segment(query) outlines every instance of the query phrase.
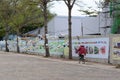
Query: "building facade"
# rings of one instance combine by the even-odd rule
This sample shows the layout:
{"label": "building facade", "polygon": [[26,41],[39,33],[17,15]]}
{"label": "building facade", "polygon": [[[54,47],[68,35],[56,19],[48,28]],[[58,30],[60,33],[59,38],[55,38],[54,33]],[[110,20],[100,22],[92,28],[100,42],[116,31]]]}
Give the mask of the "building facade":
{"label": "building facade", "polygon": [[[72,36],[79,36],[92,35],[96,35],[98,34],[105,35],[110,33],[110,28],[108,29],[106,29],[106,26],[110,26],[111,24],[111,20],[110,18],[106,18],[105,15],[107,14],[101,13],[96,17],[91,17],[85,16],[87,17],[81,17],[73,16],[72,19]],[[51,35],[59,36],[60,35],[68,35],[68,17],[66,16],[55,16],[48,24],[48,34]],[[43,27],[40,32],[40,34],[44,34],[44,27]]]}

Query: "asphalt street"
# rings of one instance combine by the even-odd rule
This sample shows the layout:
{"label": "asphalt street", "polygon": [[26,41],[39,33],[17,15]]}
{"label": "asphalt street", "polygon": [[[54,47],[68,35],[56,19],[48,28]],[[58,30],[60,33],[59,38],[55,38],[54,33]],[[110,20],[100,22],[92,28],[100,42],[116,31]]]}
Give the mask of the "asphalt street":
{"label": "asphalt street", "polygon": [[41,56],[29,55],[15,53],[11,53],[1,52],[0,50],[0,80],[120,80],[120,69],[116,69],[115,66],[103,64],[88,62],[85,64],[78,64],[78,61],[66,60],[59,59],[45,58]]}

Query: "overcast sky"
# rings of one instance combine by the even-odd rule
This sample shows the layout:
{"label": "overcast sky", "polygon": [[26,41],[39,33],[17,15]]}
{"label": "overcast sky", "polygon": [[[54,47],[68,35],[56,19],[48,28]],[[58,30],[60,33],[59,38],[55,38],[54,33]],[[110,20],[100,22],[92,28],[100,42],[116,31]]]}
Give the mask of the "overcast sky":
{"label": "overcast sky", "polygon": [[[97,9],[97,7],[95,3],[95,1],[99,2],[99,0],[81,0],[84,4],[81,4],[80,2],[79,4],[80,4],[85,7],[79,7],[77,5],[74,5],[73,9],[72,9],[72,16],[80,16],[83,15],[83,14],[78,11],[78,10],[83,9],[83,8],[86,9],[87,7],[93,7],[94,9]],[[68,15],[68,10],[67,7],[64,2],[56,2],[54,3],[53,7],[50,8],[50,10],[52,13],[56,13],[57,15],[67,16]],[[100,0],[101,2],[102,0]],[[86,4],[84,5],[84,4]]]}

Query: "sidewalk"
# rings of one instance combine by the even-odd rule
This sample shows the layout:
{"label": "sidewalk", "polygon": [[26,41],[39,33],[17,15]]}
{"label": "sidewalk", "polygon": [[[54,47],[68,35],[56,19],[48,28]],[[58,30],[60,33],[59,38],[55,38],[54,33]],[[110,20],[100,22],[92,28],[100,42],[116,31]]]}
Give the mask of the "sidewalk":
{"label": "sidewalk", "polygon": [[0,79],[3,80],[120,80],[120,69],[115,69],[115,67],[110,65],[96,63],[90,62],[86,62],[86,64],[79,64],[78,61],[73,60],[69,60],[58,58],[60,59],[56,58],[56,59],[51,57],[47,58],[46,58],[42,56],[35,55],[21,54],[9,52],[9,53],[0,51],[0,69]]}
{"label": "sidewalk", "polygon": [[78,65],[86,66],[93,67],[106,69],[111,68],[112,69],[116,69],[114,65],[108,64],[98,63],[94,62],[90,62],[88,61],[84,64],[81,63],[80,65],[79,62],[76,60],[72,60],[60,59],[52,58],[54,59],[50,58],[47,58],[48,60],[57,61],[65,63],[73,64]]}
{"label": "sidewalk", "polygon": [[115,71],[120,71],[120,69],[115,68],[115,66],[114,65],[106,64],[99,63],[91,62],[87,62],[84,64],[78,64],[80,63],[76,60],[72,60],[60,58],[54,58],[52,57],[46,58],[42,56],[34,55],[25,54],[21,54],[10,52],[8,52],[0,51],[0,54],[9,54],[7,53],[12,54],[14,54],[27,56],[34,57],[46,60],[58,62],[63,63],[69,64],[73,65],[84,66],[95,68],[109,70],[115,70],[113,71],[117,70]]}
{"label": "sidewalk", "polygon": [[47,59],[48,60],[60,62],[68,64],[78,65],[81,66],[85,66],[95,68],[101,69],[110,70],[119,71],[120,73],[120,69],[115,68],[116,66],[111,64],[107,64],[94,62],[90,62],[88,61],[84,64],[79,64],[78,60],[72,60],[59,58],[54,58],[48,57],[50,58],[45,58],[41,56],[42,59]]}

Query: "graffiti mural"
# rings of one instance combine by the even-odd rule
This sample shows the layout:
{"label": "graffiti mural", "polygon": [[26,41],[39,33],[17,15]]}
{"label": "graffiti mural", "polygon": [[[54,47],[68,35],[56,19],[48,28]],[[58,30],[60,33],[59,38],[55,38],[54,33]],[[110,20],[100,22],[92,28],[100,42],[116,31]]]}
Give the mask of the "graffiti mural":
{"label": "graffiti mural", "polygon": [[114,60],[120,60],[120,37],[115,37],[111,40],[113,41],[112,44],[112,50],[113,48],[112,52],[113,50],[112,55],[112,56]]}

